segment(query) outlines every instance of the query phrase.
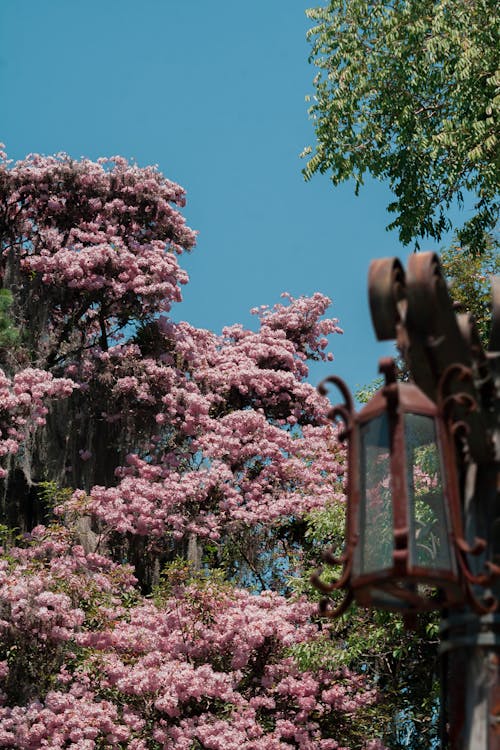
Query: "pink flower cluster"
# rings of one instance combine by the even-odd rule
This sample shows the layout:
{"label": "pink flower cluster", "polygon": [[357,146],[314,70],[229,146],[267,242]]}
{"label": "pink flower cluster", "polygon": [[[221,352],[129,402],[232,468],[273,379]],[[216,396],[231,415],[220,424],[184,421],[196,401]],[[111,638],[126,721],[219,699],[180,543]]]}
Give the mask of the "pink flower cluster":
{"label": "pink flower cluster", "polygon": [[73,638],[85,619],[86,600],[98,589],[102,597],[109,599],[109,606],[117,607],[119,600],[115,593],[115,585],[119,582],[124,589],[131,589],[135,581],[128,568],[114,564],[109,558],[92,553],[86,553],[82,547],[71,542],[70,534],[63,528],[46,529],[42,527],[35,527],[29,538],[30,546],[10,549],[7,555],[0,559],[0,626],[4,640],[17,640],[21,635],[51,643],[65,642]]}
{"label": "pink flower cluster", "polygon": [[[295,373],[261,366],[258,334],[251,334],[257,345],[246,352],[222,338],[218,343],[212,335],[191,337],[188,351],[180,349],[188,365],[180,372],[169,364],[143,358],[132,347],[117,347],[98,357],[100,364],[105,363],[109,394],[107,418],[126,420],[124,405],[130,406],[136,434],[142,423],[150,424],[150,432],[142,435],[147,454],[146,459],[135,453],[127,456],[127,464],[117,471],[120,481],[116,487],[93,486],[89,498],[79,490],[71,502],[61,509],[91,513],[120,533],[160,536],[171,533],[179,537],[189,532],[218,539],[225,530],[261,523],[272,524],[290,516],[300,516],[338,495],[343,459],[335,445],[335,432],[325,421],[325,401]],[[204,345],[202,352],[194,350],[195,343]],[[154,417],[154,422],[144,420],[147,414]]]}
{"label": "pink flower cluster", "polygon": [[[103,741],[109,747],[149,748],[150,737],[164,748],[190,748],[196,740],[211,748],[223,750],[239,745],[248,750],[284,749],[290,741],[301,750],[327,750],[341,747],[322,735],[322,723],[330,710],[351,714],[376,700],[375,692],[366,687],[364,679],[345,670],[341,673],[300,671],[293,657],[294,646],[322,637],[309,619],[315,607],[302,599],[292,601],[270,591],[257,595],[206,579],[179,584],[155,601],[138,597],[134,606],[125,606],[125,595],[133,583],[129,569],[117,566],[102,557],[85,554],[62,529],[37,528],[28,548],[14,548],[10,568],[4,560],[0,589],[5,639],[21,648],[33,648],[33,642],[51,639],[67,644],[60,652],[58,677],[52,690],[22,706],[0,708],[0,747],[31,749],[46,747],[98,748]],[[0,680],[8,680],[8,667],[4,662]],[[80,600],[85,610],[72,608],[71,600]]]}
{"label": "pink flower cluster", "polygon": [[172,302],[181,300],[180,286],[188,281],[187,273],[178,265],[177,255],[194,247],[196,236],[176,207],[185,205],[185,192],[153,167],[140,168],[119,157],[92,162],[86,159],[76,162],[64,153],[50,158],[34,154],[13,165],[0,161],[0,194],[5,210],[6,239],[0,263],[0,274],[14,286],[25,305],[39,309],[38,321],[31,332],[36,337],[40,352],[50,364],[72,349],[74,344],[81,343],[81,334],[103,343],[114,327],[121,328],[138,318],[170,309]]}
{"label": "pink flower cluster", "polygon": [[[130,736],[129,728],[120,720],[118,707],[108,700],[101,700],[90,690],[76,686],[66,693],[50,690],[43,703],[37,700],[24,707],[0,708],[0,747],[24,750],[39,750],[44,747],[59,750],[70,747],[80,750],[94,750],[104,740],[107,748],[120,748]],[[147,745],[132,741],[127,747],[137,750],[145,749]]]}
{"label": "pink flower cluster", "polygon": [[[20,446],[37,475],[28,477],[32,486],[65,476],[72,489],[58,488],[57,525],[37,527],[15,545],[9,535],[0,556],[0,745],[10,750],[127,748],[131,750],[289,750],[344,750],[336,733],[336,719],[349,720],[378,697],[364,676],[324,667],[302,668],[298,655],[329,636],[314,623],[315,606],[306,601],[267,590],[270,582],[298,573],[299,543],[286,533],[313,509],[341,499],[345,456],[326,417],[330,404],[306,381],[308,359],[327,359],[327,336],[341,331],[336,320],[324,317],[331,300],[319,293],[257,310],[260,326],[255,332],[234,324],[219,335],[169,320],[166,315],[188,278],[177,257],[194,246],[195,235],[177,209],[185,204],[184,191],[151,167],[140,168],[119,157],[96,162],[34,155],[11,166],[0,152],[0,188],[7,230],[0,260],[1,284],[13,292],[13,323],[22,331],[16,350],[0,352],[5,371],[0,371],[0,454],[22,471],[15,455]],[[245,574],[220,573],[194,570],[177,558],[192,541],[209,553],[231,556],[243,566],[245,539],[259,542],[253,554],[262,571],[259,594],[244,588]],[[37,427],[44,425],[44,445],[60,446],[60,435],[50,432],[68,416],[64,450],[52,450],[53,466],[41,466]],[[165,562],[164,576],[154,587],[144,572],[148,565],[158,574]],[[12,489],[4,470],[0,470],[7,493]],[[275,568],[261,564],[267,553]]]}
{"label": "pink flower cluster", "polygon": [[[155,336],[165,353],[156,358],[141,356],[139,345],[119,345],[84,361],[87,387],[105,391],[106,420],[120,422],[124,430],[134,429],[136,445],[142,441],[143,453],[128,454],[127,463],[116,470],[121,481],[114,487],[93,486],[88,497],[79,490],[60,512],[71,510],[96,516],[117,532],[159,537],[171,534],[178,538],[190,533],[218,540],[225,532],[262,523],[274,525],[291,516],[300,516],[339,494],[343,457],[335,443],[336,433],[326,419],[328,403],[304,378],[302,354],[284,332],[273,332],[265,323],[257,333],[233,326],[220,336],[182,324],[174,326],[160,319]],[[288,308],[296,321],[302,315],[305,328],[311,327],[323,308],[316,299],[292,301]]]}
{"label": "pink flower cluster", "polygon": [[283,293],[282,297],[288,299],[291,305],[276,304],[272,309],[265,305],[251,311],[259,316],[263,325],[273,331],[283,331],[289,340],[293,341],[297,349],[305,358],[314,359],[333,359],[332,354],[325,354],[324,350],[328,344],[327,336],[333,333],[343,333],[336,319],[321,319],[332,301],[320,293],[315,293],[311,298],[303,297],[296,301],[289,293]]}
{"label": "pink flower cluster", "polygon": [[[50,399],[67,398],[77,386],[73,381],[67,378],[54,378],[49,372],[39,369],[27,368],[22,370],[10,378],[0,369],[0,457],[17,453],[19,447],[36,428],[45,424],[45,419],[47,412],[46,402]],[[0,468],[0,479],[6,475],[5,469]]]}

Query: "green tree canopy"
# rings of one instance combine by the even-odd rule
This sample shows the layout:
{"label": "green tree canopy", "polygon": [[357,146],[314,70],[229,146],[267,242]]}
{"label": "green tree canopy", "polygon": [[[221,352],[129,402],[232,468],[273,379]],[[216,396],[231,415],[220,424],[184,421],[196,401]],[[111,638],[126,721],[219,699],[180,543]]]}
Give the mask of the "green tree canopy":
{"label": "green tree canopy", "polygon": [[464,311],[470,312],[473,316],[484,348],[488,348],[490,334],[492,294],[492,277],[500,274],[500,256],[492,240],[485,248],[481,256],[471,258],[467,248],[458,247],[453,245],[442,252],[441,261],[443,269],[449,283],[449,290],[452,298],[460,307]]}
{"label": "green tree canopy", "polygon": [[312,47],[310,60],[319,69],[314,80],[315,95],[309,111],[315,125],[316,149],[306,148],[302,156],[309,158],[303,173],[308,180],[315,172],[329,173],[334,185],[353,177],[358,192],[366,173],[388,181],[396,199],[387,207],[395,216],[388,229],[396,228],[404,245],[428,236],[437,240],[453,226],[447,209],[474,196],[474,209],[459,231],[460,242],[476,251],[483,251],[485,232],[494,231],[498,219],[500,163],[498,155],[499,65],[499,24],[496,0],[334,0],[307,12],[314,25],[307,34]]}

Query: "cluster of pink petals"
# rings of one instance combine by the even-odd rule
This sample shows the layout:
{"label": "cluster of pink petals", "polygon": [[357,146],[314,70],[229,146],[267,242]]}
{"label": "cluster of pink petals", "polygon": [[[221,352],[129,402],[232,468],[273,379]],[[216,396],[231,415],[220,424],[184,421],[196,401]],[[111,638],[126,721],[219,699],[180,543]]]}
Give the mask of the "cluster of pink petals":
{"label": "cluster of pink petals", "polygon": [[[60,237],[48,239],[42,235],[43,248],[38,255],[26,255],[21,266],[29,272],[39,272],[44,284],[61,285],[90,292],[103,291],[109,300],[118,300],[128,294],[139,296],[145,305],[149,304],[149,298],[153,299],[156,308],[168,310],[172,301],[180,301],[181,296],[178,284],[185,284],[188,280],[187,273],[181,270],[174,254],[165,252],[165,243],[161,241],[151,241],[146,248],[138,244],[131,247],[122,243],[118,237],[100,237],[97,230],[92,236],[92,245],[82,244],[71,232],[66,241],[67,247],[59,247]],[[154,268],[153,272],[147,273],[148,268]],[[85,237],[87,243],[91,237]]]}
{"label": "cluster of pink petals", "polygon": [[[48,372],[40,369],[26,368],[10,378],[0,368],[0,458],[9,454],[17,453],[20,445],[38,427],[44,425],[47,412],[46,402],[50,399],[67,398],[77,386],[73,381],[67,378],[55,378]],[[0,478],[6,475],[5,469],[0,468]]]}
{"label": "cluster of pink petals", "polygon": [[324,350],[328,344],[327,336],[333,333],[343,333],[336,319],[321,319],[332,301],[317,291],[312,297],[303,297],[297,300],[287,293],[283,293],[282,297],[289,300],[292,304],[291,306],[278,304],[271,308],[265,305],[252,310],[253,313],[259,315],[262,325],[274,331],[283,331],[288,339],[294,342],[297,349],[306,358],[332,359],[331,354],[325,354]]}
{"label": "cluster of pink petals", "polygon": [[102,335],[103,326],[109,330],[118,323],[118,328],[142,316],[169,310],[172,303],[181,300],[180,287],[188,281],[188,275],[179,265],[177,256],[195,245],[196,234],[187,225],[178,208],[185,205],[185,192],[176,184],[168,180],[154,167],[140,168],[120,157],[94,162],[85,159],[75,161],[65,154],[48,157],[33,154],[11,166],[6,159],[0,160],[0,183],[9,237],[15,237],[15,245],[5,244],[1,265],[8,268],[7,274],[29,299],[29,303],[42,309],[49,303],[51,308],[40,332],[40,349],[49,359],[58,355],[68,333],[66,326],[68,318],[89,337]]}
{"label": "cluster of pink petals", "polygon": [[[86,749],[105,747],[149,749],[151,737],[164,748],[190,747],[197,739],[209,748],[233,748],[237,742],[246,750],[288,747],[289,742],[301,750],[339,750],[338,743],[323,735],[322,722],[332,710],[349,715],[377,700],[375,692],[366,685],[364,677],[346,671],[300,671],[292,655],[295,646],[323,637],[310,620],[315,606],[303,599],[289,600],[269,590],[258,595],[209,580],[180,584],[156,601],[137,596],[134,604],[126,606],[125,597],[134,590],[130,569],[110,562],[105,556],[85,553],[62,527],[36,528],[27,547],[13,548],[3,562],[0,580],[3,637],[18,648],[32,648],[38,641],[46,649],[59,644],[59,665],[53,689],[23,706],[0,707],[0,747],[27,750],[44,747]],[[9,665],[0,663],[0,683],[8,681]],[[265,720],[271,713],[274,722]]]}
{"label": "cluster of pink petals", "polygon": [[[39,750],[44,747],[59,750],[70,748],[81,750],[93,750],[101,745],[104,739],[108,748],[123,748],[123,742],[130,738],[130,729],[119,719],[119,707],[106,700],[98,700],[96,695],[90,690],[82,690],[81,686],[76,686],[67,693],[50,691],[43,702],[35,701],[25,707],[8,707],[0,708],[0,747],[24,750]],[[126,747],[134,748],[132,743]],[[135,745],[137,750],[141,746]]]}
{"label": "cluster of pink petals", "polygon": [[84,604],[94,590],[98,590],[110,605],[116,607],[120,603],[114,588],[119,583],[123,591],[132,590],[135,580],[128,568],[116,565],[109,558],[93,553],[85,553],[83,547],[71,541],[69,533],[63,528],[36,527],[29,538],[30,544],[26,547],[15,547],[0,559],[0,628],[3,640],[16,640],[22,635],[52,644],[71,640],[85,621]]}
{"label": "cluster of pink petals", "polygon": [[[183,190],[152,167],[140,168],[119,157],[95,162],[34,155],[11,166],[0,151],[0,191],[5,198],[5,218],[16,241],[5,246],[0,265],[4,281],[22,301],[18,317],[29,345],[20,348],[24,361],[47,369],[25,368],[10,378],[0,370],[0,458],[14,453],[46,420],[51,402],[69,397],[72,429],[79,441],[61,460],[62,471],[69,473],[72,460],[84,469],[73,474],[75,491],[56,510],[60,525],[38,526],[16,546],[10,541],[0,552],[0,745],[9,750],[67,749],[191,750],[195,747],[217,750],[344,750],[335,737],[335,716],[354,721],[357,712],[378,699],[365,677],[345,670],[302,669],[295,654],[329,636],[316,626],[314,604],[266,590],[258,594],[203,573],[174,576],[145,597],[127,561],[138,550],[170,560],[189,538],[216,548],[261,528],[274,541],[287,525],[326,503],[341,500],[345,455],[327,418],[329,404],[307,381],[307,359],[327,359],[327,336],[341,331],[336,320],[324,317],[331,300],[319,293],[258,310],[258,331],[232,325],[218,334],[169,320],[166,315],[188,278],[177,257],[194,246],[195,236],[178,210],[186,202]],[[99,425],[117,436],[108,484],[91,486],[97,450],[91,440]],[[80,544],[82,523],[91,523],[92,552]],[[40,680],[18,675],[31,658]],[[28,307],[38,311],[31,330]],[[376,739],[365,750],[384,750]]]}
{"label": "cluster of pink petals", "polygon": [[[255,333],[238,326],[225,330],[221,336],[182,323],[174,325],[163,318],[159,319],[156,335],[166,353],[157,358],[143,357],[137,345],[119,345],[84,360],[86,383],[106,388],[107,420],[120,420],[125,428],[129,413],[137,439],[143,439],[147,459],[138,454],[128,456],[128,462],[116,472],[121,481],[114,487],[93,486],[88,497],[79,490],[62,510],[93,514],[121,534],[183,537],[187,532],[218,540],[225,532],[262,523],[272,525],[292,516],[298,517],[340,495],[344,459],[336,444],[336,433],[326,419],[328,403],[305,379],[303,354],[284,332],[267,326],[268,316],[264,316],[264,325]],[[280,315],[288,309],[296,333],[302,318],[304,332],[323,323],[332,331],[335,321],[317,321],[329,300],[318,294],[311,299],[289,300],[289,306],[280,306]],[[138,432],[142,425],[150,425],[141,436]],[[177,436],[171,445],[169,435]]]}
{"label": "cluster of pink petals", "polygon": [[[209,463],[184,471],[160,464],[153,464],[129,455],[129,465],[121,471],[122,478],[116,487],[93,486],[89,496],[79,491],[58,511],[63,512],[70,510],[95,515],[117,532],[159,536],[171,534],[179,538],[190,532],[217,540],[225,532],[260,523],[272,525],[292,516],[301,516],[340,495],[338,481],[344,472],[338,454],[331,449],[334,436],[330,426],[304,427],[303,436],[297,437],[268,423],[262,415],[248,411],[234,413],[214,423],[213,431],[202,436],[196,443],[200,455],[204,455]],[[313,452],[313,440],[322,451]],[[258,462],[260,466],[257,477],[255,467]]]}

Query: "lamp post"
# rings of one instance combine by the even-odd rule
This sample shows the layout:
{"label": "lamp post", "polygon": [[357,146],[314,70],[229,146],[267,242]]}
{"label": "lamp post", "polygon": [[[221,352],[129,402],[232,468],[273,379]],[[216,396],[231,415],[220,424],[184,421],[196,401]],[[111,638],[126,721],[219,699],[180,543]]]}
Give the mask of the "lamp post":
{"label": "lamp post", "polygon": [[361,606],[399,611],[409,623],[416,613],[433,609],[442,610],[440,654],[442,661],[442,747],[451,750],[500,750],[500,616],[497,612],[500,595],[500,309],[500,277],[493,281],[493,311],[489,353],[484,352],[469,314],[456,315],[435,253],[422,253],[411,256],[406,274],[399,260],[392,258],[372,261],[369,274],[369,298],[374,329],[379,340],[395,339],[410,375],[410,382],[397,382],[394,361],[383,358],[379,366],[386,379],[383,386],[358,414],[354,410],[352,399],[345,384],[333,375],[322,387],[337,385],[345,401],[331,409],[330,418],[344,421],[343,437],[348,442],[348,477],[345,552],[339,561],[326,551],[325,562],[344,565],[340,580],[326,585],[317,574],[314,582],[326,595],[339,588],[345,591],[344,602],[334,610],[325,598],[322,611],[334,617],[343,613],[354,599]]}

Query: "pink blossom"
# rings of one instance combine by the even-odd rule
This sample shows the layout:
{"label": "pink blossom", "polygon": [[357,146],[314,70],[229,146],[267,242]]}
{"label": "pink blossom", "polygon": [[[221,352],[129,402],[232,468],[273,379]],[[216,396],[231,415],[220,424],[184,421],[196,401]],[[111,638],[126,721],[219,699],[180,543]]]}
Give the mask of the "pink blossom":
{"label": "pink blossom", "polygon": [[[0,478],[8,480],[8,467],[24,473],[30,487],[56,497],[55,516],[0,549],[0,746],[11,750],[123,748],[146,750],[153,744],[172,750],[191,750],[195,745],[216,750],[342,750],[331,716],[355,722],[357,711],[376,702],[378,696],[366,676],[345,669],[303,668],[298,655],[310,648],[321,653],[329,634],[316,626],[314,603],[267,589],[273,575],[282,593],[291,574],[301,574],[301,549],[286,536],[296,523],[304,524],[312,510],[343,500],[344,452],[327,417],[330,405],[307,380],[309,359],[329,359],[328,336],[342,332],[336,319],[325,317],[331,300],[320,293],[296,299],[285,293],[282,304],[257,307],[258,331],[232,324],[218,334],[167,318],[188,279],[180,256],[194,246],[196,237],[179,210],[185,203],[185,192],[153,167],[141,168],[121,158],[74,161],[64,154],[47,158],[34,154],[12,166],[2,152],[0,166],[4,219],[16,243],[0,259],[4,283],[11,287],[23,336],[0,372]],[[222,561],[227,550],[241,568],[223,579],[221,571],[195,570],[179,557],[193,543]],[[366,750],[382,748],[379,740],[367,738]],[[58,445],[48,460],[40,445]],[[252,591],[244,586],[252,575],[258,583]],[[266,556],[283,556],[268,566]]]}

